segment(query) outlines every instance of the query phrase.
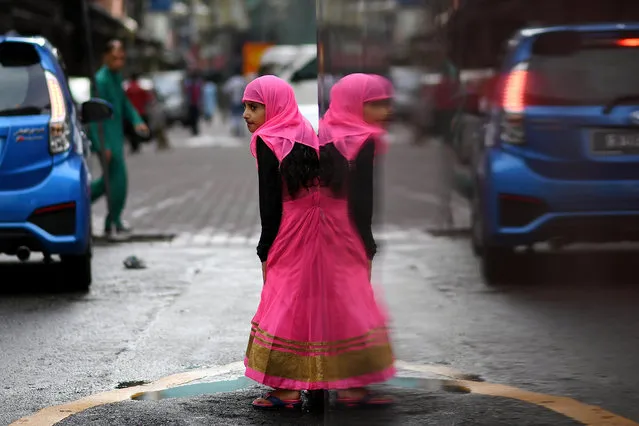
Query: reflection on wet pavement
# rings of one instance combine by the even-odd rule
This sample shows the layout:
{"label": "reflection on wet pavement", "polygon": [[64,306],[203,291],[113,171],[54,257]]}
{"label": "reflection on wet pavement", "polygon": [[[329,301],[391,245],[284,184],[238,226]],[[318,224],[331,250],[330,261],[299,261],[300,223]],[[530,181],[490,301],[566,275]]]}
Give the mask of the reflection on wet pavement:
{"label": "reflection on wet pavement", "polygon": [[[133,395],[131,399],[142,401],[156,401],[164,399],[193,397],[197,396],[231,392],[255,386],[255,382],[243,376],[232,380],[227,380],[205,383],[200,383],[176,387],[164,390],[151,392],[144,392]],[[384,387],[410,389],[434,392],[440,390],[452,393],[471,393],[468,388],[449,380],[416,378],[417,377],[397,377],[385,383]]]}

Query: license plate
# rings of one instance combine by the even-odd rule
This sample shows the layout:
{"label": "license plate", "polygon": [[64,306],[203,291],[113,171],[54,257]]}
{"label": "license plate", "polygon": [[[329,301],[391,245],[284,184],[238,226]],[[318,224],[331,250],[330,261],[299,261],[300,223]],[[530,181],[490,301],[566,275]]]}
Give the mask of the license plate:
{"label": "license plate", "polygon": [[639,132],[596,132],[592,134],[591,148],[594,153],[602,155],[639,155]]}

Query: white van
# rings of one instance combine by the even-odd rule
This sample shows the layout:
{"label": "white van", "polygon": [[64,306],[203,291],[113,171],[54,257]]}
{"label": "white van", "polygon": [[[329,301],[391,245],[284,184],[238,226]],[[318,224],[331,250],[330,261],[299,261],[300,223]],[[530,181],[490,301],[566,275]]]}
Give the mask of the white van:
{"label": "white van", "polygon": [[264,52],[260,62],[260,73],[276,75],[290,83],[293,87],[300,111],[311,123],[317,132],[319,124],[318,89],[318,72],[317,47],[314,43],[304,45],[280,45],[271,47]]}

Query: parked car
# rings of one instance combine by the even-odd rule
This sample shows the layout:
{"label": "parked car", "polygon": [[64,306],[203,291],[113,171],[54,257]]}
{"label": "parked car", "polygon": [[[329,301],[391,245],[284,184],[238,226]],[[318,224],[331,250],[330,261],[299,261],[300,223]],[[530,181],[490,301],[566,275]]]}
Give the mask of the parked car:
{"label": "parked car", "polygon": [[582,242],[639,241],[639,78],[639,23],[547,27],[520,30],[510,42],[502,65],[495,98],[485,116],[481,152],[475,160],[472,232],[473,247],[480,256],[484,275],[488,281],[500,280],[517,246],[531,246],[540,242],[551,242],[556,247]]}
{"label": "parked car", "polygon": [[422,74],[423,74],[419,68],[413,67],[392,66],[390,69],[390,78],[393,83],[395,91],[393,102],[393,117],[399,121],[407,122],[411,119],[415,109],[420,100],[420,93]]}
{"label": "parked car", "polygon": [[167,124],[170,126],[176,123],[180,123],[185,126],[189,123],[187,100],[184,95],[183,86],[185,75],[184,71],[177,70],[175,71],[165,71],[153,73],[150,78],[158,96],[159,100],[164,106],[164,110],[166,117]]}
{"label": "parked car", "polygon": [[92,254],[91,229],[90,177],[84,152],[86,139],[82,124],[108,119],[112,113],[111,105],[95,98],[84,102],[79,111],[74,101],[57,51],[47,40],[37,37],[0,37],[0,253],[16,256],[25,262],[33,252],[40,252],[46,256],[59,255],[65,272],[63,284],[69,290],[87,290],[92,282],[91,265]]}
{"label": "parked car", "polygon": [[318,88],[318,67],[317,48],[315,44],[307,44],[305,45],[278,45],[268,48],[262,56],[260,64],[260,74],[273,74],[289,82],[293,88],[300,111],[304,117],[308,119],[317,132],[319,123]]}

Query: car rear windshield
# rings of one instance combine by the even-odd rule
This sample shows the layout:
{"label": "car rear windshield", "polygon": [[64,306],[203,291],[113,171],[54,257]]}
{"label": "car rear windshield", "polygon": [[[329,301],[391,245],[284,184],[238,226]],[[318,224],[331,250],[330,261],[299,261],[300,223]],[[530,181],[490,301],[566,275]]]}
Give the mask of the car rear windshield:
{"label": "car rear windshield", "polygon": [[2,42],[0,46],[0,94],[0,115],[33,115],[47,113],[50,107],[49,95],[44,71],[40,63],[39,55],[35,47],[27,43],[11,42]]}
{"label": "car rear windshield", "polygon": [[600,40],[592,45],[586,44],[571,52],[547,54],[532,54],[529,65],[529,77],[526,92],[526,103],[536,105],[605,105],[618,98],[630,95],[639,95],[639,47],[624,47],[617,45],[618,38],[606,39],[603,44]]}

